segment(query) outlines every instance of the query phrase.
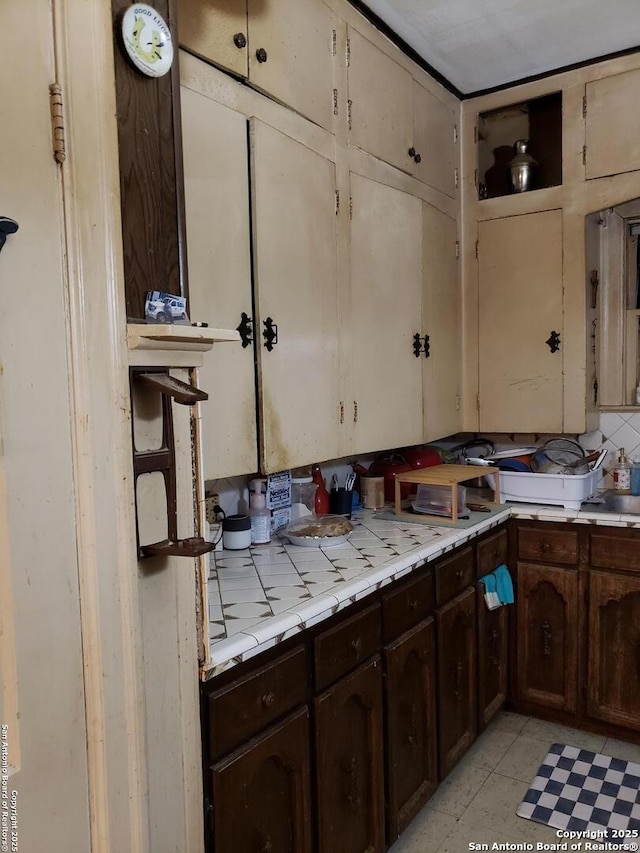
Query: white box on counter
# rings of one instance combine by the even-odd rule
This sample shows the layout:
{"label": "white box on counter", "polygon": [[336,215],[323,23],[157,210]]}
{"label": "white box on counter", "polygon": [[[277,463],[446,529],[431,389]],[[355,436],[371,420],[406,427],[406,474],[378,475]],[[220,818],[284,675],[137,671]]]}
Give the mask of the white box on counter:
{"label": "white box on counter", "polygon": [[525,472],[500,471],[501,502],[509,501],[558,505],[568,509],[580,509],[581,504],[592,496],[599,489],[603,475],[603,469],[601,467],[582,475],[544,474]]}

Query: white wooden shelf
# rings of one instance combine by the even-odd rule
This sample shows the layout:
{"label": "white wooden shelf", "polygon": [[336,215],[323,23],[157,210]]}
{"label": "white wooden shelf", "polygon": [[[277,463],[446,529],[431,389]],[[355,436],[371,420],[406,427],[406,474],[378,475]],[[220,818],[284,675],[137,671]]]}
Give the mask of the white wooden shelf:
{"label": "white wooden shelf", "polygon": [[211,349],[217,343],[240,342],[240,334],[235,330],[199,327],[177,324],[127,324],[127,338],[130,365],[139,366],[199,367],[202,363],[203,354]]}

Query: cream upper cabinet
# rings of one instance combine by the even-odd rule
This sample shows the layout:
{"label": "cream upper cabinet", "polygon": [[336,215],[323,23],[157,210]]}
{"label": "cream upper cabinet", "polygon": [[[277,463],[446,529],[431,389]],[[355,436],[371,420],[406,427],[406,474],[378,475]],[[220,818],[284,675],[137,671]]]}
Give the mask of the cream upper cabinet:
{"label": "cream upper cabinet", "polygon": [[625,73],[587,83],[585,88],[586,100],[585,135],[585,173],[587,179],[617,174],[640,169],[640,112],[635,108],[640,84],[640,70],[633,70]]}
{"label": "cream upper cabinet", "polygon": [[333,90],[334,86],[333,77],[334,60],[333,53],[333,36],[336,25],[335,15],[321,0],[248,0],[250,48],[249,53],[249,79],[256,86],[326,129],[332,129],[334,109]]}
{"label": "cream upper cabinet", "polygon": [[456,171],[458,167],[457,120],[457,113],[453,105],[443,102],[415,80],[412,87],[413,93],[413,147],[415,151],[412,172],[416,178],[451,197],[456,196]]}
{"label": "cream upper cabinet", "polygon": [[413,78],[408,72],[354,29],[349,29],[350,56],[348,74],[348,83],[350,143],[403,170],[411,172],[415,165],[409,151],[413,143],[412,92]]}
{"label": "cream upper cabinet", "polygon": [[246,77],[248,72],[247,25],[247,0],[178,0],[179,43],[194,53],[210,60],[240,76]]}
{"label": "cream upper cabinet", "polygon": [[[422,318],[423,349],[421,356],[423,360],[423,405],[424,421],[423,440],[430,441],[458,432],[461,427],[460,405],[462,357],[461,322],[461,294],[458,278],[458,262],[456,255],[457,228],[455,220],[424,202],[422,219],[423,273]],[[426,358],[425,345],[429,354]]]}
{"label": "cream upper cabinet", "polygon": [[350,261],[351,313],[348,332],[353,364],[351,373],[353,405],[351,400],[346,403],[346,421],[353,421],[353,454],[419,443],[422,439],[422,359],[413,352],[413,335],[420,332],[421,281],[422,201],[408,194],[353,173],[351,179],[352,212]]}
{"label": "cream upper cabinet", "polygon": [[[245,117],[183,86],[181,92],[183,137],[187,245],[190,286],[190,319],[208,322],[211,327],[236,328],[241,322],[242,314],[251,319],[252,309],[248,179],[247,123]],[[249,342],[246,346],[219,344],[205,358],[199,376],[200,386],[209,393],[209,400],[201,404],[204,471],[206,480],[257,471],[257,450],[254,367],[254,346]]]}
{"label": "cream upper cabinet", "polygon": [[563,271],[562,213],[559,209],[480,222],[478,228],[479,300],[479,430],[487,432],[561,432],[563,428]]}
{"label": "cream upper cabinet", "polygon": [[262,471],[268,473],[340,456],[339,404],[336,186],[335,163],[256,118],[251,120],[251,153],[255,291]]}
{"label": "cream upper cabinet", "polygon": [[333,50],[336,19],[330,8],[321,0],[183,0],[179,0],[179,40],[185,48],[249,80],[252,84],[321,126],[331,130],[334,116],[334,59]]}

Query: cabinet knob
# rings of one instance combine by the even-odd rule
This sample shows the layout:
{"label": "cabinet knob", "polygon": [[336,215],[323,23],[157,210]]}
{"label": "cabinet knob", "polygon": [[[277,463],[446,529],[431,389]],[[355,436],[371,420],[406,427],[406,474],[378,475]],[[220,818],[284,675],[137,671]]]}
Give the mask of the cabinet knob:
{"label": "cabinet knob", "polygon": [[409,157],[414,158],[416,154],[416,151],[414,147],[413,146],[408,149],[408,153]]}
{"label": "cabinet knob", "polygon": [[265,694],[261,697],[261,701],[262,707],[266,709],[270,707],[274,703],[275,699],[274,693],[270,691],[269,693]]}
{"label": "cabinet knob", "polygon": [[259,63],[264,63],[267,61],[268,57],[266,50],[264,48],[260,48],[256,50],[256,58]]}
{"label": "cabinet knob", "polygon": [[413,350],[413,353],[416,358],[420,357],[422,349],[422,345],[420,333],[416,332],[413,336],[413,342],[412,346]]}
{"label": "cabinet knob", "polygon": [[419,603],[417,599],[413,599],[409,604],[409,609],[413,612],[417,611],[418,605]]}
{"label": "cabinet knob", "polygon": [[236,33],[233,37],[233,41],[236,47],[239,49],[245,48],[247,44],[247,40],[245,34],[240,32],[241,33]]}
{"label": "cabinet knob", "polygon": [[416,153],[413,159],[416,164],[419,164],[421,161],[421,155],[418,153]]}
{"label": "cabinet knob", "polygon": [[362,641],[360,637],[352,641],[351,647],[357,659],[359,659],[361,655],[362,651]]}
{"label": "cabinet knob", "polygon": [[263,329],[264,346],[270,353],[274,347],[278,342],[278,326],[273,321],[272,317],[268,317],[263,321],[264,331]]}

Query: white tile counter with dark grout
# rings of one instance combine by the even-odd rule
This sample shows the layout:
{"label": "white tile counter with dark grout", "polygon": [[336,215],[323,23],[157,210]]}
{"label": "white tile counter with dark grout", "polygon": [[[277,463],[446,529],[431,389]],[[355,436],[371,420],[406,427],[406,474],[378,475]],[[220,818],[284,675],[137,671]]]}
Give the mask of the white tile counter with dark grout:
{"label": "white tile counter with dark grout", "polygon": [[295,546],[276,537],[270,544],[239,551],[222,551],[209,555],[208,593],[210,661],[202,677],[208,679],[321,621],[408,573],[421,564],[436,558],[502,523],[512,515],[518,518],[624,527],[640,527],[640,517],[600,512],[595,509],[571,510],[560,507],[529,504],[510,504],[502,511],[468,528],[434,527],[384,519],[371,510],[358,510],[353,517],[354,530],[346,544],[324,549]]}

